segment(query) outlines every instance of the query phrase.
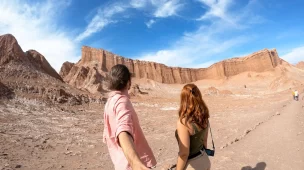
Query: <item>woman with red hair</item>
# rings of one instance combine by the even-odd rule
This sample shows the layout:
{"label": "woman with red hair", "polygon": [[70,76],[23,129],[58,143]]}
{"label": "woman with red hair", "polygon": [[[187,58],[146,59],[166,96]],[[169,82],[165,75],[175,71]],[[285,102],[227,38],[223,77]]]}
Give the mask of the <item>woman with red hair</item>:
{"label": "woman with red hair", "polygon": [[177,122],[177,129],[175,133],[178,142],[179,148],[179,152],[176,167],[177,170],[199,170],[210,170],[211,164],[207,154],[206,153],[204,148],[207,148],[207,144],[209,121],[209,111],[207,106],[202,98],[202,94],[196,85],[192,84],[188,84],[183,87],[180,98],[179,118]]}

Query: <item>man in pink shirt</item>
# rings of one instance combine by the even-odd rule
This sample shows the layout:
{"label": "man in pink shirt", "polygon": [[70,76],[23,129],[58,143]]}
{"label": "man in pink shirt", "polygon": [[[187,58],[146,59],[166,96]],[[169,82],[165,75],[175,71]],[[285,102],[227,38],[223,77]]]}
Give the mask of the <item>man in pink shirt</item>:
{"label": "man in pink shirt", "polygon": [[104,143],[106,143],[113,163],[115,167],[115,170],[146,170],[150,169],[156,165],[156,161],[152,151],[148,144],[146,139],[140,126],[138,118],[136,113],[131,103],[129,98],[128,91],[131,85],[131,74],[126,66],[118,64],[112,67],[109,73],[109,89],[112,90],[109,95],[109,97],[104,110],[104,131],[103,135]]}

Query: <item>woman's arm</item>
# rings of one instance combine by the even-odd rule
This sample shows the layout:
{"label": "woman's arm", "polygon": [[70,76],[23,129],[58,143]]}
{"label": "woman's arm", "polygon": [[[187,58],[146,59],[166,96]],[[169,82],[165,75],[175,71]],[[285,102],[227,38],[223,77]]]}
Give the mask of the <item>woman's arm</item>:
{"label": "woman's arm", "polygon": [[179,121],[181,120],[178,120],[177,123],[178,141],[179,139],[178,145],[179,143],[179,151],[177,163],[176,170],[183,170],[187,162],[189,154],[190,144],[190,136],[188,128]]}

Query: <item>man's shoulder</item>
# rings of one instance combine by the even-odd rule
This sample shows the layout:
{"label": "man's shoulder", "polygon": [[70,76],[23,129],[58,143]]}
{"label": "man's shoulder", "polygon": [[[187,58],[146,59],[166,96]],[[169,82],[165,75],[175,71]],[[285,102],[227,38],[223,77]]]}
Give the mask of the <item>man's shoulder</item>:
{"label": "man's shoulder", "polygon": [[124,107],[128,107],[128,108],[132,107],[132,104],[128,96],[127,96],[123,94],[120,94],[116,95],[113,101],[114,107],[122,106],[123,105]]}

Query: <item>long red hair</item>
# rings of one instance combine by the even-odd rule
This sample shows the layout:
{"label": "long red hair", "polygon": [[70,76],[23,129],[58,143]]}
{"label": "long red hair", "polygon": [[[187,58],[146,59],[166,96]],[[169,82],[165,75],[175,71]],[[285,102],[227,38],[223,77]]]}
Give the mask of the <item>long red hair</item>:
{"label": "long red hair", "polygon": [[204,128],[206,128],[208,123],[209,114],[209,110],[207,106],[202,98],[202,94],[198,88],[195,84],[188,84],[183,87],[181,94],[180,99],[179,119],[183,125],[183,123],[182,119],[185,119],[185,124],[187,127],[187,122],[191,121],[192,122],[196,123],[199,127]]}

